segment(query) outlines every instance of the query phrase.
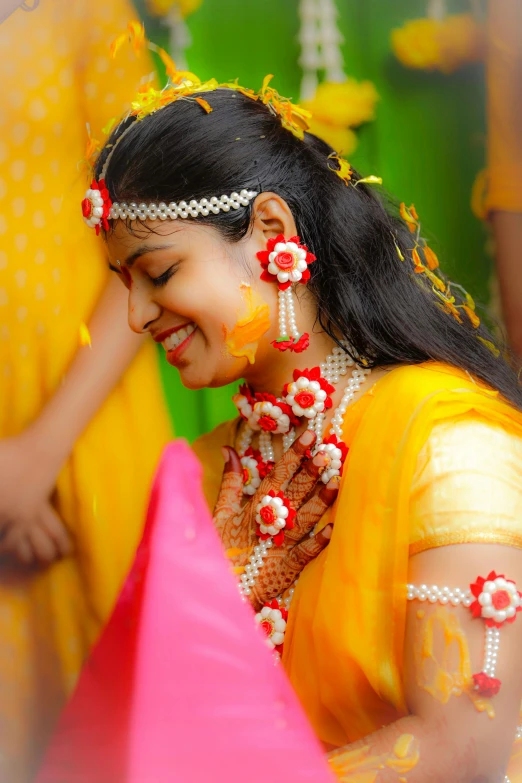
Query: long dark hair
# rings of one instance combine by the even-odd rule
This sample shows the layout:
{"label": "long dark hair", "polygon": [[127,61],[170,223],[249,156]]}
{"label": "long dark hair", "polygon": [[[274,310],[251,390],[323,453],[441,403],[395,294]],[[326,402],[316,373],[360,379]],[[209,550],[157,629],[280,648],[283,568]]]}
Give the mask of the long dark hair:
{"label": "long dark hair", "polygon": [[[463,313],[462,324],[442,309],[433,289],[413,272],[412,236],[395,208],[364,184],[352,186],[360,177],[355,171],[350,187],[333,172],[332,148],[309,132],[302,141],[282,127],[280,119],[261,103],[228,88],[202,95],[214,110],[208,114],[195,101],[179,100],[138,122],[129,117],[111,136],[97,163],[95,174],[99,176],[108,154],[112,153],[105,179],[113,201],[165,202],[196,199],[227,194],[246,188],[275,192],[289,204],[302,240],[319,259],[311,267],[309,289],[316,298],[319,324],[334,340],[347,339],[359,356],[367,357],[373,367],[438,360],[465,370],[501,392],[505,398],[522,409],[522,391],[515,372],[503,355],[497,356],[483,341],[494,341],[484,324],[476,330]],[[197,218],[198,222],[212,224],[230,241],[239,241],[250,229],[252,206]]]}

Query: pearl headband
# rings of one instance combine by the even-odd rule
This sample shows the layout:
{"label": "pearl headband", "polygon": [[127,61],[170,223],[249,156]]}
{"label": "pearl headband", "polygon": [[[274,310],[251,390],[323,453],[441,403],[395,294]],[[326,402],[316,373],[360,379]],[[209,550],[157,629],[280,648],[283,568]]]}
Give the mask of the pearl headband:
{"label": "pearl headband", "polygon": [[233,192],[230,196],[224,195],[220,197],[203,198],[197,202],[196,200],[165,203],[140,203],[112,202],[103,179],[99,181],[93,180],[82,202],[82,209],[84,220],[89,227],[95,228],[97,235],[102,227],[105,231],[109,229],[108,220],[124,219],[135,220],[160,220],[206,216],[245,207],[258,195],[257,191],[242,189],[239,193]]}
{"label": "pearl headband", "polygon": [[209,199],[203,197],[200,201],[192,200],[188,202],[184,201],[157,204],[153,202],[148,204],[132,202],[128,204],[124,202],[112,204],[109,215],[110,219],[121,219],[160,220],[195,217],[201,215],[206,216],[211,213],[217,214],[221,211],[226,212],[248,206],[251,200],[258,194],[252,190],[242,189],[240,193],[234,192],[229,196],[224,195],[219,198],[213,197]]}

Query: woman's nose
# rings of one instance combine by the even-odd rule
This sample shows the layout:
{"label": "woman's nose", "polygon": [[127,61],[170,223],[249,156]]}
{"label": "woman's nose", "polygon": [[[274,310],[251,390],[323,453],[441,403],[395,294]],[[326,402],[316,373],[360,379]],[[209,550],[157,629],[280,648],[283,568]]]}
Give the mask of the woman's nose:
{"label": "woman's nose", "polygon": [[159,305],[148,297],[145,293],[140,290],[138,285],[134,285],[129,292],[128,305],[128,322],[131,329],[135,332],[139,334],[147,332],[150,326],[161,314],[161,309]]}

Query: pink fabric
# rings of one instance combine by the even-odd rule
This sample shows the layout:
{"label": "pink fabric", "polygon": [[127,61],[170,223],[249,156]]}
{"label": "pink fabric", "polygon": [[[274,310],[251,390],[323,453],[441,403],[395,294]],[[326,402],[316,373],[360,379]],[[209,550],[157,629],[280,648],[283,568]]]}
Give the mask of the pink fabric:
{"label": "pink fabric", "polygon": [[155,479],[143,540],[113,615],[81,677],[74,696],[65,711],[36,783],[210,783],[307,783],[333,783],[315,737],[280,666],[276,666],[254,622],[251,608],[241,601],[200,490],[201,469],[191,450],[182,442],[175,442],[166,448]]}

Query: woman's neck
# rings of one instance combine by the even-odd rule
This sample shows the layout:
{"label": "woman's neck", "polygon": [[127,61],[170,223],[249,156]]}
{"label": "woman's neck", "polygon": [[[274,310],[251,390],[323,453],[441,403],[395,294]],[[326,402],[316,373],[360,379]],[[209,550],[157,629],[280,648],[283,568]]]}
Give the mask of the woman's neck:
{"label": "woman's neck", "polygon": [[290,351],[281,352],[270,345],[263,352],[245,374],[245,379],[254,391],[269,393],[280,398],[284,385],[293,380],[293,373],[295,369],[303,369],[318,366],[325,362],[326,358],[332,351],[334,343],[330,336],[323,332],[316,334],[311,334],[309,347],[305,352],[296,354]]}

